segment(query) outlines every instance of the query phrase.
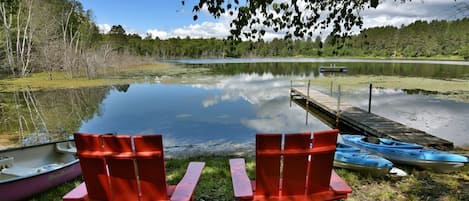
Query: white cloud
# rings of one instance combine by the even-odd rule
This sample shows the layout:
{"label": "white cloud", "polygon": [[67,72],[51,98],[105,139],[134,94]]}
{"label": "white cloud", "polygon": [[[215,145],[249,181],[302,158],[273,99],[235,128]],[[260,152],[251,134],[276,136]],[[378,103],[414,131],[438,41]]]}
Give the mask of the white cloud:
{"label": "white cloud", "polygon": [[414,1],[403,3],[387,0],[388,1],[381,2],[376,9],[368,9],[363,12],[362,15],[364,19],[364,28],[390,25],[398,27],[402,25],[407,25],[418,20],[430,21],[436,19],[440,20],[444,19],[448,20],[462,17],[457,15],[457,6],[461,3],[468,3],[468,0],[451,1],[447,0],[436,0]]}
{"label": "white cloud", "polygon": [[178,37],[183,38],[187,37],[194,38],[226,38],[229,34],[229,25],[221,22],[203,22],[200,24],[194,24],[175,29],[171,31],[166,31],[154,29],[147,30],[147,34],[151,35],[153,39],[157,37],[161,39],[175,38]]}
{"label": "white cloud", "polygon": [[200,24],[194,24],[189,26],[176,29],[172,32],[172,35],[178,37],[188,37],[188,36],[192,38],[223,38],[227,37],[230,33],[229,32],[229,24],[221,22],[203,22]]}
{"label": "white cloud", "polygon": [[168,39],[170,37],[169,33],[165,31],[161,31],[157,29],[149,29],[151,30],[147,30],[147,35],[148,33],[151,37],[151,38],[155,39],[157,37],[160,39]]}
{"label": "white cloud", "polygon": [[97,24],[98,28],[101,34],[102,33],[108,33],[111,29],[112,26],[108,24]]}

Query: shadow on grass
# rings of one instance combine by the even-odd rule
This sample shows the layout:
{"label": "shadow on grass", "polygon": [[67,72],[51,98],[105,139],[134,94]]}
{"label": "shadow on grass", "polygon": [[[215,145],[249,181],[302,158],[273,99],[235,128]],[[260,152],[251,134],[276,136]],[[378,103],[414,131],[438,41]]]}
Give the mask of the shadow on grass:
{"label": "shadow on grass", "polygon": [[231,181],[228,162],[229,157],[221,156],[209,156],[210,160],[206,160],[207,156],[202,157],[196,157],[180,160],[182,159],[170,159],[166,161],[166,169],[168,181],[166,181],[170,184],[177,184],[181,179],[186,170],[187,165],[191,161],[204,161],[206,164],[201,177],[198,184],[196,188],[195,195],[196,200],[232,200],[232,196],[233,194],[231,186]]}
{"label": "shadow on grass", "polygon": [[[357,200],[362,201],[373,200],[469,200],[469,166],[466,166],[458,171],[447,174],[443,174],[422,170],[417,170],[410,167],[401,167],[410,175],[406,177],[384,176],[374,176],[370,174],[353,172],[348,170],[340,169],[336,169],[337,173],[352,187],[353,191],[348,200]],[[195,191],[195,200],[233,200],[233,192],[228,160],[231,158],[239,158],[239,156],[213,155],[206,155],[181,158],[165,159],[167,182],[170,184],[177,184],[183,176],[190,161],[202,161],[206,163],[204,170]],[[58,200],[82,181],[81,176],[77,179],[54,188],[31,199],[34,201],[43,201]],[[255,168],[254,157],[242,157],[246,159],[246,164],[249,177],[254,180],[254,174]]]}

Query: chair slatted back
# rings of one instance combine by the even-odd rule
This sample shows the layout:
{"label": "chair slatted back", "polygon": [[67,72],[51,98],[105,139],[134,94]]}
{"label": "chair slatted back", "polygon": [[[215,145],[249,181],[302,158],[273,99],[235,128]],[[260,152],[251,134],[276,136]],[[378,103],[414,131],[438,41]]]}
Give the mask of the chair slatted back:
{"label": "chair slatted back", "polygon": [[313,141],[312,146],[313,154],[311,155],[308,186],[307,193],[309,194],[317,192],[325,191],[329,190],[331,173],[332,172],[334,156],[337,140],[338,130],[326,130],[328,131],[313,132]]}
{"label": "chair slatted back", "polygon": [[282,191],[282,195],[298,195],[305,194],[306,179],[308,168],[308,152],[310,148],[311,133],[302,133],[300,134],[286,134],[285,139],[284,152],[287,153],[291,152],[296,153],[298,152],[300,154],[283,155],[283,168]]}
{"label": "chair slatted back", "polygon": [[79,159],[83,177],[87,181],[86,186],[88,193],[88,197],[92,200],[112,200],[111,192],[107,176],[107,172],[106,165],[104,158],[103,149],[103,144],[100,135],[94,134],[78,133],[74,133],[74,137],[77,150],[77,155]]}
{"label": "chair slatted back", "polygon": [[257,134],[256,137],[256,195],[276,196],[279,194],[280,164],[280,159],[279,154],[281,150],[282,136],[281,134]]}
{"label": "chair slatted back", "polygon": [[105,153],[110,153],[106,158],[106,164],[108,165],[110,184],[111,182],[111,189],[113,201],[119,201],[138,200],[139,191],[138,189],[136,172],[135,171],[133,154],[131,142],[131,136],[127,135],[103,135],[103,149]]}
{"label": "chair slatted back", "polygon": [[142,194],[142,200],[168,200],[166,179],[164,175],[165,175],[164,157],[163,152],[162,135],[145,135],[143,136],[134,136],[134,141],[136,157],[136,161],[138,165],[138,169],[140,181],[140,185]]}
{"label": "chair slatted back", "polygon": [[315,132],[313,142],[311,145],[311,133],[303,133],[285,134],[283,149],[282,148],[282,134],[256,134],[256,184],[255,191],[257,196],[287,196],[306,195],[321,192],[329,191],[330,180],[338,130]]}

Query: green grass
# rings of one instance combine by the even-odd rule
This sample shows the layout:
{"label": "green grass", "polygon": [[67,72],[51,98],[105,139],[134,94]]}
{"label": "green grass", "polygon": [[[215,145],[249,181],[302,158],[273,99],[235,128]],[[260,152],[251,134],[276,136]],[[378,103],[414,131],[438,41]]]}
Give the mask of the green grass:
{"label": "green grass", "polygon": [[[406,177],[378,176],[354,172],[342,169],[336,169],[337,173],[352,187],[353,193],[349,195],[349,200],[355,201],[394,200],[445,200],[449,201],[456,200],[469,200],[469,166],[466,166],[455,172],[447,174],[433,172],[424,170],[419,170],[408,167],[402,168],[410,174]],[[187,166],[190,161],[203,161],[207,164],[204,169],[195,192],[195,200],[233,200],[233,192],[231,184],[231,179],[228,160],[240,156],[220,155],[206,155],[181,158],[166,159],[167,182],[170,184],[175,184],[182,178]],[[31,199],[31,201],[40,201],[61,200],[61,197],[82,181],[81,178],[77,179],[50,190]],[[254,179],[255,164],[253,157],[244,157],[246,160],[249,178]]]}

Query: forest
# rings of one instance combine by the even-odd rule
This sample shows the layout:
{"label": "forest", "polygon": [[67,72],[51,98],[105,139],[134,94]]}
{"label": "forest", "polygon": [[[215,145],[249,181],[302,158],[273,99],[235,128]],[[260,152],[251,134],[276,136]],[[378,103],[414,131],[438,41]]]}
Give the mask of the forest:
{"label": "forest", "polygon": [[99,69],[110,67],[117,67],[135,65],[155,62],[162,59],[195,58],[259,57],[334,57],[338,56],[351,57],[366,57],[408,59],[417,58],[463,58],[469,61],[469,18],[459,19],[451,21],[417,21],[406,26],[396,27],[389,26],[364,29],[360,33],[346,37],[339,37],[331,34],[325,38],[313,37],[281,39],[248,41],[221,39],[172,38],[164,40],[136,34],[128,34],[122,25],[113,25],[109,33],[101,33],[93,19],[92,11],[84,9],[80,2],[76,0],[0,0],[0,70],[2,75],[26,76],[32,72],[45,72],[64,71],[69,78],[78,77],[95,78]]}

